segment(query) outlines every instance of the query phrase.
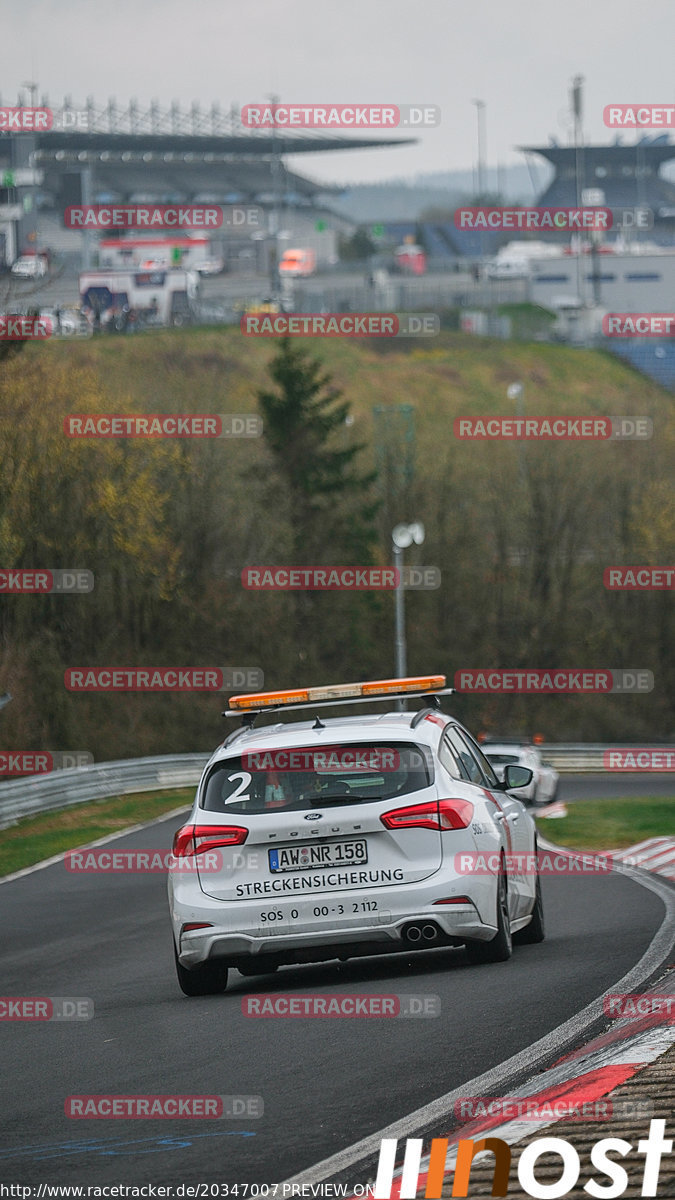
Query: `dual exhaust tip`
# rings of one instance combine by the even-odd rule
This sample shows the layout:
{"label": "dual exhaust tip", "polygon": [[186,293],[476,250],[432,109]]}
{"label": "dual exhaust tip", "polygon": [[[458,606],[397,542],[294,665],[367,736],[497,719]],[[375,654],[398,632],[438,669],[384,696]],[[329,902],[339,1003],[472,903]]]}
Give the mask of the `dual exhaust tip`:
{"label": "dual exhaust tip", "polygon": [[404,933],[404,938],[410,945],[419,945],[423,943],[430,944],[438,940],[441,935],[441,931],[436,924],[429,922],[422,922],[418,923],[412,923],[405,928]]}

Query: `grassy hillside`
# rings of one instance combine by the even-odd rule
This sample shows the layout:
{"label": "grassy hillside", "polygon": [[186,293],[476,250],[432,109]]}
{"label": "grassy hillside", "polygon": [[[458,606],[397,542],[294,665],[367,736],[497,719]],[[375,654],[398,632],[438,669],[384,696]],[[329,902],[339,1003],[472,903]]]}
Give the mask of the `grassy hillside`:
{"label": "grassy hillside", "polygon": [[[0,685],[16,698],[3,714],[1,735],[6,745],[90,749],[97,758],[211,746],[220,731],[221,695],[72,696],[63,689],[64,667],[86,665],[251,665],[263,667],[267,686],[390,674],[393,666],[392,596],[312,593],[303,601],[310,616],[299,638],[294,596],[243,592],[239,576],[246,564],[290,563],[287,499],[266,440],[74,442],[64,437],[61,423],[67,411],[253,413],[278,342],[241,336],[240,329],[226,326],[30,346],[0,367],[0,460],[8,487],[0,499],[0,550],[7,565],[81,566],[96,571],[97,589],[88,597],[3,598]],[[407,596],[409,672],[495,666],[645,667],[654,671],[657,686],[648,696],[532,697],[463,697],[455,708],[466,721],[504,734],[539,729],[549,738],[645,739],[673,734],[672,598],[666,593],[606,593],[601,580],[606,564],[672,561],[674,522],[668,499],[673,441],[672,397],[607,353],[443,333],[434,339],[304,339],[349,402],[354,420],[344,431],[344,444],[364,443],[361,465],[380,472],[373,493],[380,503],[374,561],[390,562],[390,530],[400,519],[425,522],[426,544],[407,553],[406,562],[439,566],[442,588]],[[649,442],[469,443],[454,439],[452,421],[458,415],[514,414],[505,390],[515,380],[524,384],[524,411],[531,415],[647,415],[654,421],[655,436]],[[373,408],[405,404],[414,409],[414,426],[374,419]],[[322,562],[336,561],[327,542]],[[409,455],[412,477],[401,470]]]}

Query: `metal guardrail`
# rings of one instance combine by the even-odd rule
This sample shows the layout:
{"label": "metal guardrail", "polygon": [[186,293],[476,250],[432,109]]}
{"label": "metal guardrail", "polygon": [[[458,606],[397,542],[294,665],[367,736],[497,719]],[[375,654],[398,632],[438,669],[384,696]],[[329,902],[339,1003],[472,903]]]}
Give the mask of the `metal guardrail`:
{"label": "metal guardrail", "polygon": [[[90,801],[121,795],[177,788],[196,787],[210,755],[205,753],[162,756],[123,760],[56,771],[47,775],[36,775],[0,784],[0,829],[7,827],[21,818]],[[543,744],[538,747],[544,760],[563,773],[591,773],[605,771],[603,756],[606,750],[621,748],[615,744]],[[663,749],[663,745],[648,746],[640,743],[641,749]]]}
{"label": "metal guardrail", "polygon": [[0,783],[0,829],[12,824],[21,818],[90,801],[122,795],[183,787],[196,787],[210,755],[205,753],[122,760],[61,770],[45,775],[34,775],[10,782]]}
{"label": "metal guardrail", "polygon": [[631,748],[637,745],[642,749],[664,750],[664,744],[647,744],[638,739],[633,743],[622,745],[618,743],[606,744],[540,744],[537,748],[540,752],[544,761],[548,763],[561,773],[582,773],[605,772],[604,755],[605,751]]}

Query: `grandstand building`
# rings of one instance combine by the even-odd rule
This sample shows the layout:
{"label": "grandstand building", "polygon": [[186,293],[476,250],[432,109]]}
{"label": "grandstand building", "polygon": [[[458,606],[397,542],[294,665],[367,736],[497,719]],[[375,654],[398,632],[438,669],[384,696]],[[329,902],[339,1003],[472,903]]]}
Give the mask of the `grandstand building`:
{"label": "grandstand building", "polygon": [[235,107],[224,113],[215,103],[206,113],[196,104],[186,113],[175,103],[163,111],[155,101],[144,111],[133,101],[122,111],[112,99],[105,108],[97,108],[92,99],[80,110],[67,99],[55,109],[44,96],[40,107],[51,109],[52,128],[38,132],[0,132],[0,262],[9,262],[37,239],[39,210],[62,216],[64,209],[72,205],[118,202],[257,204],[270,215],[271,234],[277,232],[281,222],[300,235],[305,227],[314,229],[322,217],[334,233],[352,228],[352,223],[330,212],[330,197],[340,191],[287,169],[283,159],[289,155],[411,144],[416,138],[348,135],[301,130],[292,133],[276,128],[270,131],[245,128]]}
{"label": "grandstand building", "polygon": [[[542,207],[573,207],[584,202],[582,193],[602,193],[603,199],[592,201],[612,209],[616,226],[605,238],[610,244],[622,237],[668,246],[675,245],[675,186],[661,174],[662,165],[675,158],[675,146],[665,134],[653,137],[645,136],[633,145],[622,145],[620,135],[611,146],[559,146],[552,138],[550,146],[518,147],[527,156],[541,156],[554,168],[553,178],[533,203]],[[533,234],[485,230],[457,229],[451,220],[385,222],[386,234],[394,239],[414,235],[423,245],[429,257],[438,264],[460,259],[478,260],[493,255],[505,242],[531,238],[564,244],[556,232]],[[637,223],[630,225],[629,211],[648,210],[649,226],[643,228]]]}
{"label": "grandstand building", "polygon": [[554,177],[537,200],[537,206],[574,207],[583,191],[593,189],[601,190],[605,198],[598,202],[613,210],[648,208],[653,215],[654,225],[648,239],[663,245],[675,243],[675,186],[660,174],[663,163],[675,159],[675,144],[670,144],[668,133],[653,137],[645,136],[632,145],[622,145],[620,134],[613,144],[601,146],[581,146],[578,151],[572,146],[560,146],[552,139],[547,147],[519,147],[527,155],[534,154],[544,158],[554,167]]}

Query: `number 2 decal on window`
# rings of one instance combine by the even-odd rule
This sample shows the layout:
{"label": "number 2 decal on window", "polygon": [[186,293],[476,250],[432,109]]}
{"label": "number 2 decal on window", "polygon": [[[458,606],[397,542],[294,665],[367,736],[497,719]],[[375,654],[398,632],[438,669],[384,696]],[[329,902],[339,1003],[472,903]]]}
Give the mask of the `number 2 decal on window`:
{"label": "number 2 decal on window", "polygon": [[228,776],[228,784],[238,780],[240,781],[235,791],[225,799],[225,804],[233,803],[239,799],[244,800],[250,800],[249,794],[242,795],[250,785],[252,778],[251,774],[247,772],[238,772]]}

